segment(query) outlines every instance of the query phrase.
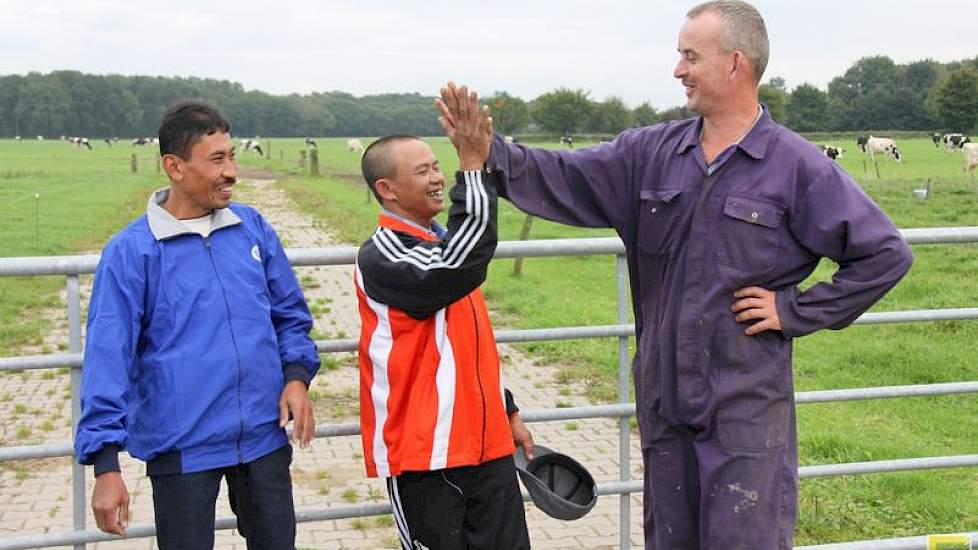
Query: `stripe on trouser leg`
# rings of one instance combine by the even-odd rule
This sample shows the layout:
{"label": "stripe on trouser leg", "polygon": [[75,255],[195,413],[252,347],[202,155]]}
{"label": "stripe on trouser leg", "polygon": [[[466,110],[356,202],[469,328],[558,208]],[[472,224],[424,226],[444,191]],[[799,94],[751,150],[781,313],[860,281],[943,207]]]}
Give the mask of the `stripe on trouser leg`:
{"label": "stripe on trouser leg", "polygon": [[397,527],[400,540],[404,550],[412,550],[410,532],[407,526],[406,518],[404,516],[399,494],[396,477],[387,477],[387,486],[390,499],[392,506],[392,511]]}

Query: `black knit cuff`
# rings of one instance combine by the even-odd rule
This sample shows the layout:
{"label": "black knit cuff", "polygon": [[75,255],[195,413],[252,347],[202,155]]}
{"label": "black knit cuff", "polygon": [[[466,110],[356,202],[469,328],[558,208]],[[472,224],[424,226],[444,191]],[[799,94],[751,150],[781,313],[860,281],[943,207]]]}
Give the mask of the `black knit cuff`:
{"label": "black knit cuff", "polygon": [[120,445],[110,444],[103,447],[96,455],[93,463],[95,477],[105,472],[114,471],[119,472],[121,470],[118,458],[118,453],[122,450]]}
{"label": "black knit cuff", "polygon": [[294,380],[300,380],[305,384],[308,389],[311,379],[305,367],[299,364],[288,364],[283,368],[285,382],[287,383]]}

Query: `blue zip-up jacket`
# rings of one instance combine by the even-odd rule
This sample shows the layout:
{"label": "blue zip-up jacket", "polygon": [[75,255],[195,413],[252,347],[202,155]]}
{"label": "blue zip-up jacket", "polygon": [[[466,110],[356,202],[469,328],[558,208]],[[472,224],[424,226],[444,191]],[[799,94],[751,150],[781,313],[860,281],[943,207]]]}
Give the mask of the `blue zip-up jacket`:
{"label": "blue zip-up jacket", "polygon": [[298,379],[308,384],[319,368],[318,354],[309,333],[313,322],[300,288],[276,233],[255,209],[234,203],[211,214],[211,234],[205,239],[161,208],[170,191],[161,189],[150,198],[147,212],[107,243],[97,269],[89,308],[81,399],[82,413],[75,440],[75,453],[82,464],[95,464],[96,473],[118,469],[117,451],[122,450],[148,463],[148,474],[190,473],[253,461],[287,444],[286,432],[279,426],[279,400],[286,381]]}

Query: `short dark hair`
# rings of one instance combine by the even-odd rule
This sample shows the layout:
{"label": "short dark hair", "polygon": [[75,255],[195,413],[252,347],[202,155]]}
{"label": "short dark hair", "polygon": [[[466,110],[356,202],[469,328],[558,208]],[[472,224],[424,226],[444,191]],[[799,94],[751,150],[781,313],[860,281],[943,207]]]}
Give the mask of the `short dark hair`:
{"label": "short dark hair", "polygon": [[365,149],[361,161],[361,169],[364,179],[379,203],[383,202],[376,189],[377,180],[394,176],[396,169],[396,163],[391,154],[391,147],[394,143],[411,140],[422,141],[418,136],[397,134],[382,137],[374,141]]}
{"label": "short dark hair", "polygon": [[218,108],[205,102],[197,100],[181,100],[172,106],[163,114],[158,133],[160,151],[161,155],[173,154],[185,160],[189,160],[192,147],[203,137],[211,135],[219,131],[225,133],[230,133],[230,124]]}

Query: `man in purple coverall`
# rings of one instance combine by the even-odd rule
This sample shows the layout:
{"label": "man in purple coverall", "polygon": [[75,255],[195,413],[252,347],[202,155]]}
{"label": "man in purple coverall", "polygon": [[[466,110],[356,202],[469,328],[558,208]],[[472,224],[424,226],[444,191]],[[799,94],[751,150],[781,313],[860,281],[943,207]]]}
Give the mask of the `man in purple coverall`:
{"label": "man in purple coverall", "polygon": [[[638,345],[633,368],[645,476],[644,495],[646,548],[651,550],[706,549],[780,550],[791,548],[797,501],[797,441],[791,365],[792,339],[824,328],[839,329],[848,325],[893,287],[912,265],[912,253],[891,221],[848,175],[810,143],[774,121],[758,101],[757,88],[768,59],[768,39],[762,17],[749,3],[732,0],[703,3],[690,11],[678,37],[679,60],[674,73],[686,89],[688,104],[700,117],[625,131],[612,142],[576,151],[550,151],[509,144],[495,135],[487,165],[505,175],[499,193],[530,214],[573,225],[616,228],[627,250]],[[466,91],[448,83],[438,104],[446,134],[455,128]],[[831,283],[820,283],[802,292],[798,287],[824,256],[840,265]]]}

